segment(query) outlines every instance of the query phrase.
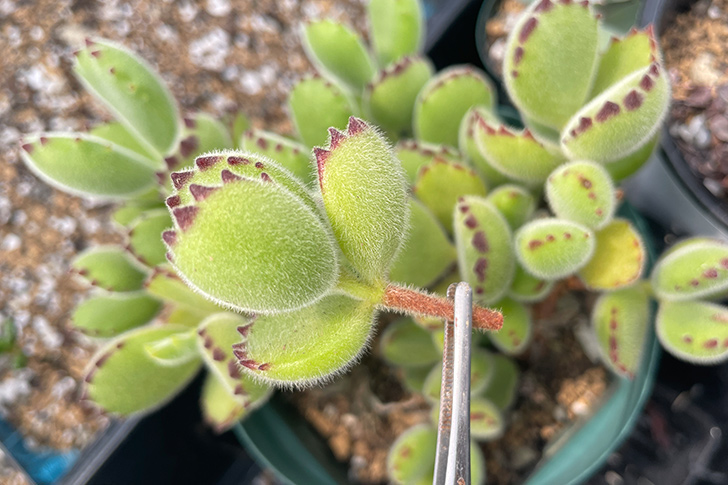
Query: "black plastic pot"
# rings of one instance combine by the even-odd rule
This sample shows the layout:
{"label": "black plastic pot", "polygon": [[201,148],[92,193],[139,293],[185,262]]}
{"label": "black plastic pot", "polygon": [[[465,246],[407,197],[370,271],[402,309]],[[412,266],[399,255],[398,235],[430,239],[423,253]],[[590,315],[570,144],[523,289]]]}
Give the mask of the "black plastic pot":
{"label": "black plastic pot", "polygon": [[[700,179],[690,168],[669,132],[668,119],[662,129],[662,135],[658,159],[653,160],[635,176],[628,186],[628,199],[642,211],[659,221],[673,232],[686,234],[700,234],[728,239],[728,203],[719,199],[705,187]],[[653,24],[658,35],[672,22],[676,14],[687,9],[691,2],[687,0],[646,0],[640,19],[641,25]]]}

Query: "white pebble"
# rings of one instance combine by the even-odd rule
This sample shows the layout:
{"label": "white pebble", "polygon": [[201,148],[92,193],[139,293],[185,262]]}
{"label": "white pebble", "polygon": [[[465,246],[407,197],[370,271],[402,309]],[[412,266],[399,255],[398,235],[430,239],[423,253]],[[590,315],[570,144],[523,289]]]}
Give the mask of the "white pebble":
{"label": "white pebble", "polygon": [[192,62],[199,67],[213,71],[221,71],[225,66],[225,60],[230,50],[230,36],[226,31],[218,27],[213,30],[206,35],[191,42],[189,46],[189,54]]}
{"label": "white pebble", "polygon": [[205,9],[210,15],[218,17],[226,16],[231,12],[232,8],[229,0],[207,0]]}

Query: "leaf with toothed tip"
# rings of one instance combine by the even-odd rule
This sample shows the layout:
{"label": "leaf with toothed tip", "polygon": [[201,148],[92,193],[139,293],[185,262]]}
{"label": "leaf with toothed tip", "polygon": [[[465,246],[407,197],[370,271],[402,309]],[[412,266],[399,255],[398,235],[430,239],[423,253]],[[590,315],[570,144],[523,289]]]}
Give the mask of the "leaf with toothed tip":
{"label": "leaf with toothed tip", "polygon": [[639,232],[625,219],[617,218],[605,227],[595,233],[596,239],[596,247],[593,255],[589,262],[578,272],[579,276],[588,288],[598,290],[611,290],[633,284],[642,276],[647,259],[646,250]]}
{"label": "leaf with toothed tip", "polygon": [[604,167],[615,181],[620,181],[630,176],[635,173],[649,160],[657,145],[660,139],[660,132],[658,131],[653,138],[635,152],[619,160],[604,165]]}
{"label": "leaf with toothed tip", "polygon": [[486,200],[493,204],[504,217],[513,231],[521,226],[531,217],[535,210],[536,206],[536,201],[533,195],[527,190],[520,186],[512,184],[506,184],[498,187],[487,195]]}
{"label": "leaf with toothed tip", "polygon": [[273,316],[258,316],[249,328],[246,340],[234,346],[234,352],[244,371],[267,384],[286,387],[305,387],[326,381],[343,372],[356,362],[369,343],[376,306],[370,302],[356,300],[343,295],[328,295],[318,302],[300,310]]}
{"label": "leaf with toothed tip", "polygon": [[271,393],[270,387],[257,382],[249,375],[241,371],[237,358],[233,354],[233,348],[241,339],[245,339],[252,323],[251,319],[232,313],[219,313],[206,318],[197,329],[197,344],[198,350],[210,372],[218,378],[229,395],[237,401],[243,404],[250,410],[263,404]]}
{"label": "leaf with toothed tip", "polygon": [[449,240],[446,232],[431,212],[419,202],[414,199],[410,199],[410,227],[407,240],[396,256],[389,274],[389,280],[399,283],[413,285],[417,287],[427,287],[444,274],[446,270],[454,264],[456,257],[455,249]]}
{"label": "leaf with toothed tip", "polygon": [[508,182],[510,180],[505,175],[495,168],[484,158],[479,149],[475,140],[476,126],[480,119],[484,119],[488,124],[499,125],[502,123],[492,109],[485,106],[473,106],[467,112],[462,119],[459,130],[459,148],[463,152],[474,167],[479,171],[489,187],[495,187]]}
{"label": "leaf with toothed tip", "polygon": [[181,170],[192,167],[196,158],[200,155],[211,151],[229,149],[233,147],[233,142],[227,129],[223,123],[205,113],[196,113],[186,117],[178,145],[173,153],[165,158],[168,170]]}
{"label": "leaf with toothed tip", "polygon": [[77,305],[71,319],[74,327],[89,336],[103,338],[113,337],[129,330],[146,324],[153,320],[162,308],[161,302],[142,291],[118,293],[93,296]]}
{"label": "leaf with toothed tip", "polygon": [[310,157],[310,151],[305,145],[270,132],[254,129],[250,129],[241,138],[241,148],[252,153],[258,153],[274,160],[308,186],[312,186],[315,179],[315,169]]}
{"label": "leaf with toothed tip", "polygon": [[200,404],[204,420],[207,425],[213,428],[216,433],[221,433],[227,430],[242,419],[246,415],[247,411],[245,405],[239,400],[234,398],[232,394],[227,390],[222,382],[217,376],[212,373],[208,373],[204,382],[200,399]]}
{"label": "leaf with toothed tip", "polygon": [[561,166],[551,173],[546,182],[546,197],[550,208],[555,215],[560,218],[577,222],[593,229],[601,229],[612,221],[617,201],[614,185],[607,171],[600,165],[593,162],[575,161]]}
{"label": "leaf with toothed tip", "polygon": [[302,142],[309,147],[325,145],[327,138],[326,130],[330,127],[344,128],[348,120],[354,113],[353,103],[343,91],[335,85],[322,78],[315,77],[302,80],[294,86],[289,95],[288,104],[296,130]]}
{"label": "leaf with toothed tip", "polygon": [[601,55],[597,72],[594,80],[589,99],[596,97],[607,89],[635,71],[649,66],[655,58],[662,59],[657,47],[653,27],[649,26],[643,31],[632,30],[628,35],[621,39],[613,38],[605,52]]}
{"label": "leaf with toothed tip", "polygon": [[489,337],[492,343],[502,352],[508,355],[518,355],[524,351],[529,344],[531,340],[533,332],[533,326],[529,308],[517,301],[506,298],[498,302],[498,306],[503,314],[504,318],[503,326],[500,331],[490,333]]}
{"label": "leaf with toothed tip", "polygon": [[115,144],[133,151],[144,157],[148,158],[150,166],[161,168],[158,160],[159,156],[155,154],[143,146],[134,135],[130,133],[124,125],[118,122],[111,122],[95,126],[89,132],[89,134],[109,141]]}
{"label": "leaf with toothed tip", "polygon": [[564,156],[559,152],[558,147],[536,140],[528,130],[520,131],[515,131],[503,125],[493,126],[480,117],[475,127],[474,139],[482,157],[494,168],[509,178],[530,185],[538,185],[543,183],[551,172],[564,161]]}
{"label": "leaf with toothed tip", "polygon": [[461,199],[457,204],[454,211],[454,232],[460,273],[473,289],[473,297],[476,302],[486,304],[493,303],[501,299],[509,288],[515,272],[516,261],[512,250],[512,233],[506,220],[491,203],[480,197],[468,196]]}
{"label": "leaf with toothed tip", "polygon": [[372,78],[374,74],[374,65],[360,35],[353,30],[331,19],[311,20],[302,25],[302,44],[307,55],[319,72],[341,83],[354,92],[359,93]]}
{"label": "leaf with toothed tip", "polygon": [[454,148],[444,145],[434,144],[412,140],[401,140],[395,147],[395,155],[400,161],[408,182],[414,183],[421,168],[433,161],[436,156],[449,162],[461,163],[461,154]]}
{"label": "leaf with toothed tip", "polygon": [[577,223],[555,218],[545,218],[530,222],[520,228],[514,236],[516,256],[524,269],[536,277],[546,280],[556,280],[574,273],[586,265],[594,253],[595,241],[594,235],[588,228]]}
{"label": "leaf with toothed tip", "polygon": [[367,11],[371,32],[371,40],[376,57],[380,66],[385,67],[405,56],[421,52],[424,36],[424,13],[419,0],[373,0],[367,3]]}
{"label": "leaf with toothed tip", "polygon": [[[203,192],[210,192],[202,187],[214,188],[237,180],[241,178],[252,180],[260,180],[280,185],[291,192],[324,221],[325,217],[320,207],[304,184],[289,171],[276,162],[262,155],[243,151],[226,150],[199,156],[195,162],[195,169],[172,173],[170,177],[176,193],[167,199],[167,206],[171,209],[193,204],[196,198],[202,197]],[[190,189],[193,184],[198,186]],[[194,195],[191,190],[197,191]]]}
{"label": "leaf with toothed tip", "polygon": [[216,313],[221,310],[219,306],[211,302],[193,291],[176,275],[169,271],[155,267],[153,274],[149,277],[145,283],[145,290],[151,295],[166,302],[172,303],[176,307],[181,307],[188,311],[192,311],[197,317],[199,321],[211,313]]}
{"label": "leaf with toothed tip", "polygon": [[690,363],[702,365],[714,365],[728,360],[728,308],[723,305],[699,301],[661,301],[656,319],[656,333],[663,347],[672,355]]}
{"label": "leaf with toothed tip", "polygon": [[188,332],[189,328],[172,325],[145,327],[128,332],[104,345],[91,360],[85,372],[86,396],[109,413],[127,415],[148,412],[162,405],[179,392],[194,376],[198,371],[201,363],[199,358],[194,358],[179,365],[164,365],[154,358],[145,350],[146,346],[176,334]]}
{"label": "leaf with toothed tip", "polygon": [[[437,446],[437,429],[430,424],[419,424],[404,431],[395,441],[390,449],[387,459],[387,468],[388,476],[393,483],[400,485],[429,485],[433,483],[434,475],[435,458]],[[485,460],[481,448],[472,440],[470,446],[471,467],[470,474],[470,485],[482,485],[486,479]]]}
{"label": "leaf with toothed tip", "polygon": [[506,44],[503,67],[504,79],[507,90],[515,105],[530,119],[553,128],[560,129],[583,104],[589,94],[593,76],[598,64],[598,30],[597,19],[585,4],[567,1],[537,0],[522,15],[511,31]]}
{"label": "leaf with toothed tip", "polygon": [[707,298],[724,293],[728,288],[728,246],[725,242],[703,238],[694,238],[685,241],[677,247],[662,255],[656,264],[652,272],[651,279],[652,288],[659,299],[676,301],[681,300],[701,298]]}
{"label": "leaf with toothed tip", "polygon": [[258,313],[273,313],[293,310],[311,304],[329,291],[336,282],[337,272],[337,257],[330,231],[321,220],[301,199],[275,182],[242,178],[217,187],[210,187],[192,184],[189,188],[196,200],[192,205],[171,208],[176,230],[163,233],[163,238],[169,249],[171,262],[186,282],[208,298],[226,307]]}
{"label": "leaf with toothed tip", "polygon": [[162,232],[172,226],[172,222],[170,218],[169,213],[166,209],[161,208],[144,212],[141,216],[134,221],[130,228],[129,241],[129,246],[132,252],[140,261],[149,266],[154,266],[165,262],[166,247],[162,240]]}
{"label": "leaf with toothed tip", "polygon": [[413,192],[422,203],[433,213],[448,232],[453,232],[453,209],[460,198],[468,195],[479,196],[486,196],[487,188],[482,180],[474,170],[459,162],[449,162],[439,157],[435,157],[433,161],[421,168],[413,187]]}
{"label": "leaf with toothed tip", "polygon": [[154,359],[156,363],[167,366],[179,366],[199,359],[199,355],[196,342],[197,340],[194,330],[188,330],[187,332],[181,333],[177,333],[162,339],[147,343],[143,347],[148,356]]}
{"label": "leaf with toothed tip", "polygon": [[592,325],[597,338],[603,361],[609,366],[612,371],[624,377],[633,378],[640,365],[645,341],[647,337],[649,318],[649,297],[643,286],[629,288],[602,294],[596,302],[592,311]]}
{"label": "leaf with toothed tip", "polygon": [[405,367],[417,367],[430,366],[441,359],[441,354],[433,344],[431,334],[416,323],[410,318],[402,318],[389,324],[380,338],[380,351],[384,359],[393,365]]}
{"label": "leaf with toothed tip", "polygon": [[155,189],[149,193],[152,195],[148,201],[143,198],[128,201],[113,212],[112,218],[114,222],[126,228],[138,218],[142,216],[148,211],[152,211],[156,209],[164,208],[164,203],[160,196],[158,191]]}
{"label": "leaf with toothed tip", "polygon": [[601,163],[617,161],[632,154],[652,140],[667,112],[670,99],[670,87],[667,74],[659,63],[655,63],[634,72],[609,88],[588,103],[575,114],[562,130],[561,145],[563,151],[572,159],[586,159]]}
{"label": "leaf with toothed tip", "polygon": [[327,149],[315,148],[321,192],[325,208],[336,238],[343,253],[362,279],[368,283],[378,284],[383,281],[404,238],[408,223],[408,207],[407,184],[401,167],[385,138],[374,128],[360,119],[351,117],[345,133],[330,128],[330,139]]}
{"label": "leaf with toothed tip", "polygon": [[[473,348],[471,362],[471,394],[476,395],[485,390],[493,378],[494,371],[493,354],[481,348]],[[440,362],[432,368],[425,382],[423,393],[426,398],[432,402],[436,402],[440,400],[440,396],[442,379],[442,363]]]}
{"label": "leaf with toothed tip", "polygon": [[509,408],[515,400],[518,391],[519,371],[518,367],[512,359],[500,354],[493,354],[494,370],[494,374],[493,378],[486,389],[480,394],[490,401],[500,409],[505,410]]}
{"label": "leaf with toothed tip", "polygon": [[553,282],[540,279],[530,274],[519,264],[517,265],[513,281],[507,295],[514,300],[526,303],[538,302],[545,298],[550,292],[553,287]]}
{"label": "leaf with toothed tip", "polygon": [[160,78],[147,63],[135,54],[119,45],[106,40],[95,39],[86,42],[86,46],[76,53],[74,71],[88,90],[104,103],[135,137],[160,155],[168,154],[176,140],[179,130],[179,119],[177,107],[172,96]]}
{"label": "leaf with toothed tip", "polygon": [[458,146],[461,121],[472,105],[482,105],[492,109],[496,104],[496,97],[495,90],[491,82],[483,72],[470,66],[454,66],[441,71],[434,76],[420,91],[415,104],[413,126],[416,138],[423,141],[434,143],[440,143],[452,146]]}
{"label": "leaf with toothed tip", "polygon": [[[500,408],[484,397],[474,396],[470,400],[470,434],[473,439],[482,442],[492,441],[501,437],[505,428],[505,424]],[[438,424],[440,409],[439,402],[432,407],[431,414],[431,418],[434,424]]]}
{"label": "leaf with toothed tip", "polygon": [[374,80],[365,87],[362,101],[363,109],[368,118],[378,125],[394,138],[411,134],[412,130],[412,121],[414,104],[420,90],[432,76],[434,72],[432,64],[428,59],[421,57],[405,57],[378,73]]}
{"label": "leaf with toothed tip", "polygon": [[24,138],[21,154],[26,164],[32,171],[46,182],[64,191],[75,195],[106,199],[129,199],[144,194],[156,184],[155,170],[151,161],[135,152],[95,136],[79,133],[48,133]]}
{"label": "leaf with toothed tip", "polygon": [[121,292],[138,290],[142,288],[146,275],[145,269],[120,247],[114,246],[95,246],[79,254],[72,263],[73,270],[93,285],[109,291],[117,291]]}

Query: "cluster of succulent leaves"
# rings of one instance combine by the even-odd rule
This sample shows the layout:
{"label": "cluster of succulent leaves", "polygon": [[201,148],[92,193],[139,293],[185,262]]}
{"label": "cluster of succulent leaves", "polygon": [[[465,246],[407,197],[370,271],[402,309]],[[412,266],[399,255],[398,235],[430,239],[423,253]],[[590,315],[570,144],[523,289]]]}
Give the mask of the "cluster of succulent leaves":
{"label": "cluster of succulent leaves", "polygon": [[[378,313],[389,309],[411,314],[386,328],[378,352],[400,370],[408,387],[433,402],[433,423],[409,429],[393,446],[388,463],[391,479],[411,484],[432,480],[442,347],[441,300],[411,287],[425,288],[442,295],[449,282],[465,280],[473,287],[476,303],[502,309],[505,325],[473,351],[471,420],[473,438],[487,441],[502,434],[517,387],[518,369],[512,357],[524,352],[533,333],[530,306],[546,297],[559,279],[578,278],[587,289],[600,293],[592,314],[594,333],[607,364],[619,375],[632,377],[640,364],[652,292],[661,302],[657,332],[665,346],[694,361],[718,360],[726,353],[725,310],[705,301],[728,290],[728,256],[724,245],[711,241],[688,242],[669,252],[656,267],[651,283],[641,280],[647,257],[642,237],[628,220],[615,216],[620,201],[615,182],[637,171],[654,149],[671,91],[652,30],[635,31],[600,48],[600,24],[589,5],[541,0],[529,7],[508,38],[503,81],[526,126],[522,130],[499,119],[494,85],[472,66],[455,66],[438,73],[421,53],[424,20],[417,0],[372,0],[368,5],[371,47],[350,28],[327,19],[302,25],[303,43],[321,75],[304,79],[290,92],[289,107],[298,136],[296,140],[249,127],[243,116],[225,123],[199,113],[181,121],[174,101],[158,77],[140,58],[112,43],[95,39],[77,53],[75,70],[81,82],[109,108],[117,120],[84,133],[47,133],[27,137],[22,144],[27,165],[43,179],[74,194],[123,202],[114,219],[128,229],[128,246],[91,248],[73,263],[78,274],[95,287],[96,294],[75,309],[73,324],[91,337],[107,339],[87,370],[87,396],[109,411],[125,414],[150,410],[171,397],[203,367],[209,370],[201,401],[206,418],[222,430],[265,401],[271,386],[300,387],[326,381],[353,365],[370,342]],[[485,476],[482,456],[474,445],[474,478]]]}

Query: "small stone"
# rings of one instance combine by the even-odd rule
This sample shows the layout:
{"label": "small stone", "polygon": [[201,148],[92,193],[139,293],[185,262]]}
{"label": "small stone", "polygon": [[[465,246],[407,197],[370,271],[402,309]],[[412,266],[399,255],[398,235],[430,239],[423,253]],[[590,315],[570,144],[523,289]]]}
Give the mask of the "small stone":
{"label": "small stone", "polygon": [[227,15],[231,12],[232,8],[229,0],[207,0],[205,10],[211,15],[217,17],[222,17]]}

